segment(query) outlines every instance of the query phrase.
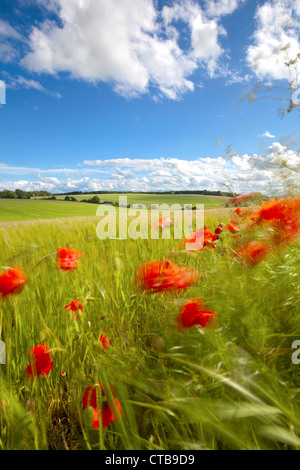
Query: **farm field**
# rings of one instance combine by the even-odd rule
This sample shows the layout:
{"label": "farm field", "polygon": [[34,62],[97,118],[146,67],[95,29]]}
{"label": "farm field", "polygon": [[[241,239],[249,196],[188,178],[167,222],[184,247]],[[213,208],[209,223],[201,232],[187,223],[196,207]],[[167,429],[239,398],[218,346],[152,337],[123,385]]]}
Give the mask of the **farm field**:
{"label": "farm field", "polygon": [[[42,200],[32,199],[28,200],[16,199],[0,199],[0,222],[44,219],[48,219],[64,217],[95,216],[97,209],[97,204],[91,204],[71,201],[57,200]],[[219,207],[226,201],[226,198],[205,196],[188,196],[148,195],[142,195],[128,195],[128,204],[140,203],[145,205],[156,204],[181,204],[183,208],[183,204],[204,204],[205,208],[208,209]],[[119,200],[119,195],[115,194],[105,195],[100,197],[100,201],[110,201],[115,202]],[[86,199],[92,197],[93,195],[83,197],[79,195],[77,200]],[[64,199],[63,196],[57,198]]]}
{"label": "farm field", "polygon": [[[166,194],[129,193],[119,194],[117,193],[110,193],[106,194],[98,194],[97,196],[100,198],[101,202],[106,201],[116,202],[119,201],[119,197],[127,197],[127,204],[143,204],[150,208],[151,204],[160,204],[165,203],[170,205],[175,204],[190,204],[194,205],[199,204],[205,204],[206,208],[215,208],[220,206],[226,202],[227,198],[220,196],[209,196],[185,194],[176,195]],[[88,199],[96,195],[94,194],[80,194],[72,196],[79,200]],[[57,196],[57,199],[64,199],[65,196]]]}
{"label": "farm field", "polygon": [[64,217],[85,216],[96,215],[96,205],[72,202],[44,200],[36,200],[0,199],[0,222],[20,221],[27,220],[48,219]]}
{"label": "farm field", "polygon": [[[0,321],[0,335],[6,345],[6,365],[0,366],[0,449],[139,450],[253,450],[300,449],[300,366],[293,359],[293,342],[300,339],[299,292],[300,248],[293,237],[285,245],[269,243],[272,231],[260,225],[252,233],[235,212],[207,211],[204,224],[213,231],[222,223],[227,227],[231,218],[235,218],[239,232],[223,228],[214,246],[193,252],[184,251],[178,239],[100,240],[96,234],[97,221],[85,220],[80,223],[67,219],[51,223],[33,223],[29,225],[2,225],[0,229],[0,264],[3,270],[15,266],[21,267],[28,280],[21,292],[1,298]],[[137,275],[141,263],[168,260],[178,266],[173,289],[164,289],[164,283],[152,284],[153,289],[140,289]],[[206,324],[180,323],[179,316],[187,302],[192,299],[203,299],[206,315],[212,315],[213,321]],[[267,253],[249,264],[235,255],[240,245],[254,239],[270,244]],[[32,371],[35,364],[28,352],[38,345],[47,345],[51,352],[46,372],[35,377]],[[68,246],[82,254],[75,269],[58,268],[57,249]],[[64,308],[76,300],[80,301],[82,308]],[[179,272],[183,277],[185,284],[177,284]],[[44,201],[56,205],[65,203],[57,201]]]}

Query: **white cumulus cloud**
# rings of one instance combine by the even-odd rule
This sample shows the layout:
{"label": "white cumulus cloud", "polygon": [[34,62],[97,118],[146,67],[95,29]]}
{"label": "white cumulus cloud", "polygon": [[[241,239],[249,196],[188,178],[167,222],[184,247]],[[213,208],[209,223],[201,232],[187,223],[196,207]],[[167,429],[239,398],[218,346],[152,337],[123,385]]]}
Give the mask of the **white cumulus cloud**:
{"label": "white cumulus cloud", "polygon": [[[22,65],[32,72],[55,74],[66,71],[72,77],[93,83],[102,82],[110,83],[118,93],[128,97],[147,93],[152,86],[163,96],[176,100],[181,94],[194,89],[194,84],[191,78],[192,74],[201,66],[208,74],[212,76],[223,53],[219,38],[226,33],[219,21],[211,16],[219,9],[220,15],[230,13],[238,6],[239,1],[213,2],[205,2],[208,13],[194,0],[180,0],[159,10],[155,0],[48,0],[39,3],[57,14],[57,20],[47,20],[37,26],[33,26],[29,39],[29,51],[21,61]],[[178,27],[177,21],[185,22],[186,28]],[[183,49],[179,40],[187,41],[187,45]]]}
{"label": "white cumulus cloud", "polygon": [[226,191],[230,190],[239,193],[245,193],[253,191],[269,192],[271,188],[281,191],[284,183],[299,185],[300,161],[300,154],[279,142],[274,142],[268,149],[267,155],[248,154],[234,155],[228,159],[222,157],[214,158],[199,158],[195,160],[187,160],[175,158],[132,159],[124,158],[85,161],[77,168],[71,169],[67,168],[42,170],[35,168],[16,167],[5,164],[0,164],[0,173],[8,175],[21,176],[21,178],[12,180],[7,176],[7,181],[0,181],[0,189],[14,189],[18,188],[26,190],[45,189],[51,192],[92,191],[102,190],[111,191],[155,191],[186,190],[207,190]]}
{"label": "white cumulus cloud", "polygon": [[227,15],[233,13],[239,6],[245,2],[245,0],[206,0],[206,11],[209,16],[215,17]]}
{"label": "white cumulus cloud", "polygon": [[299,37],[300,29],[300,12],[299,1],[291,0],[272,0],[264,3],[257,8],[256,17],[257,27],[253,35],[253,43],[248,47],[247,54],[247,60],[248,64],[259,79],[283,79],[292,80],[296,78],[295,75],[290,77],[288,67],[284,64],[290,60],[294,60],[300,52],[300,41]]}
{"label": "white cumulus cloud", "polygon": [[0,19],[0,38],[8,38],[20,40],[22,39],[22,37],[20,33],[6,21]]}

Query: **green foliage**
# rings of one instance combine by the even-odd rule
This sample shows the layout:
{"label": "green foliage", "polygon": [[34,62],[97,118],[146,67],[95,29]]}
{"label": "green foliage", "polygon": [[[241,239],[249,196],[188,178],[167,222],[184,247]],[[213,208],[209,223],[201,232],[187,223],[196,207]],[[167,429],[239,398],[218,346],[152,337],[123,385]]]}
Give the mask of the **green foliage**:
{"label": "green foliage", "polygon": [[18,189],[14,190],[16,191],[11,191],[6,189],[2,191],[0,191],[0,198],[4,198],[15,199],[15,198],[22,199],[29,199],[32,197],[52,196],[50,195],[52,194],[46,191],[28,191],[28,192]]}
{"label": "green foliage", "polygon": [[15,194],[16,194],[18,199],[30,199],[30,194],[22,190],[18,189],[15,190]]}
{"label": "green foliage", "polygon": [[82,202],[85,202],[95,204],[100,204],[101,202],[99,197],[97,196],[93,196],[92,198],[83,200]]}
{"label": "green foliage", "polygon": [[13,191],[8,190],[4,190],[0,192],[0,198],[7,199],[13,199],[17,198],[17,194]]}

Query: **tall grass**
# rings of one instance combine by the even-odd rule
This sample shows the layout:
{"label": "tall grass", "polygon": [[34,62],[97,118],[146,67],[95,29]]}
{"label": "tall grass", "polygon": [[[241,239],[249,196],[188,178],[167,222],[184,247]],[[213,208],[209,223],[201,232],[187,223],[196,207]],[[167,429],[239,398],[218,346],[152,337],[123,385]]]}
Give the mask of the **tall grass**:
{"label": "tall grass", "polygon": [[[99,240],[96,235],[96,223],[62,221],[58,223],[2,228],[0,262],[1,267],[20,265],[29,279],[21,294],[3,299],[0,306],[0,335],[7,345],[7,365],[0,368],[0,449],[124,449],[128,450],[267,449],[300,449],[299,365],[293,364],[291,345],[295,339],[300,339],[299,292],[299,246],[293,244],[250,269],[242,265],[233,255],[234,240],[224,232],[217,248],[190,254],[178,250],[178,240]],[[135,270],[143,260],[169,258],[197,269],[202,275],[197,283],[183,292],[150,294],[138,292],[133,282]],[[91,427],[91,409],[83,410],[81,401],[86,387],[99,381],[114,388],[122,409],[122,419],[114,422],[106,429]],[[209,309],[218,312],[218,326],[213,329],[191,328],[179,331],[175,321],[181,305],[194,296],[203,298]],[[45,342],[51,347],[54,366],[47,377],[30,380],[25,377],[29,348]],[[56,270],[56,249],[67,244],[83,253],[78,269],[70,272]],[[205,215],[205,224],[213,229],[221,222],[227,223],[231,215],[216,212]],[[78,297],[85,307],[77,320],[63,307]],[[104,350],[99,341],[100,333],[111,339],[113,345]]]}

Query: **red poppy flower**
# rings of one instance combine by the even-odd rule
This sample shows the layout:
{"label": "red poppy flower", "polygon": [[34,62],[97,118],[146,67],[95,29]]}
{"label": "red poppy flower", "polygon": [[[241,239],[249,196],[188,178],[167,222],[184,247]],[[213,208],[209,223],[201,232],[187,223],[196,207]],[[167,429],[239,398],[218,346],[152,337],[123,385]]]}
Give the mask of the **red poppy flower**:
{"label": "red poppy flower", "polygon": [[162,217],[158,219],[158,220],[153,223],[153,226],[156,226],[162,228],[169,227],[173,222],[171,218],[167,216],[166,217]]}
{"label": "red poppy flower", "polygon": [[237,226],[237,221],[235,219],[231,219],[229,223],[225,228],[227,230],[231,232],[231,233],[235,233],[240,232],[240,230]]}
{"label": "red poppy flower", "polygon": [[1,411],[8,407],[8,403],[4,400],[0,400],[0,411]]}
{"label": "red poppy flower", "polygon": [[266,203],[262,204],[256,213],[258,217],[258,222],[262,220],[271,220],[278,219],[286,221],[290,214],[289,215],[290,210],[297,200],[299,205],[298,199],[290,200],[278,199],[280,200],[273,200]]}
{"label": "red poppy flower", "polygon": [[51,361],[51,357],[50,353],[51,353],[49,346],[46,344],[42,344],[34,347],[30,349],[29,354],[31,364],[27,366],[26,374],[28,378],[36,376],[44,375],[48,375],[50,371],[53,366],[53,362]]}
{"label": "red poppy flower", "polygon": [[[101,416],[101,423],[103,428],[105,428],[111,423],[119,418],[118,414],[122,415],[121,406],[117,398],[113,397],[114,401],[114,405],[111,401],[111,397],[105,395],[108,390],[109,389],[100,382],[86,388],[83,398],[82,397],[83,408],[92,407],[93,409],[93,418],[92,425],[95,429],[99,429],[99,416]],[[109,388],[113,395],[115,395],[114,391],[110,386]],[[115,406],[116,406],[119,413],[115,410]]]}
{"label": "red poppy flower", "polygon": [[59,248],[57,251],[57,265],[58,269],[65,270],[72,270],[77,268],[78,266],[78,261],[79,259],[82,255],[82,253],[74,250],[70,248],[66,247],[67,248]]}
{"label": "red poppy flower", "polygon": [[78,310],[83,310],[83,306],[80,300],[78,299],[74,299],[76,300],[70,301],[72,302],[64,307],[64,308],[71,311],[76,312]]}
{"label": "red poppy flower", "polygon": [[238,206],[234,211],[237,215],[238,217],[242,217],[241,210],[240,206],[239,208]]}
{"label": "red poppy flower", "polygon": [[27,282],[27,278],[24,273],[22,269],[17,267],[6,270],[0,276],[0,292],[3,298],[9,294],[17,294],[21,292]]}
{"label": "red poppy flower", "polygon": [[186,250],[187,244],[191,244],[191,247],[188,247],[188,250],[196,251],[200,251],[205,248],[216,248],[214,241],[218,240],[219,238],[217,234],[210,231],[208,227],[204,227],[194,232],[180,243],[180,248]]}
{"label": "red poppy flower", "polygon": [[220,223],[217,228],[216,228],[214,232],[216,234],[214,235],[219,235],[223,230],[224,224],[222,223]]}
{"label": "red poppy flower", "polygon": [[244,220],[252,215],[253,215],[253,211],[252,211],[248,209],[242,209],[239,207],[234,210],[234,211],[237,215],[238,216]]}
{"label": "red poppy flower", "polygon": [[74,312],[74,318],[77,319],[78,317],[78,315],[76,313],[78,310],[83,311],[83,306],[80,300],[78,299],[76,299],[72,301],[67,305],[63,308],[69,310],[70,310]]}
{"label": "red poppy flower", "polygon": [[270,245],[262,241],[254,240],[249,242],[245,243],[239,247],[239,249],[236,253],[237,256],[245,261],[249,266],[253,266],[257,264],[264,259],[266,255],[270,253]]}
{"label": "red poppy flower", "polygon": [[218,235],[216,233],[212,233],[209,229],[210,228],[204,227],[204,246],[210,247],[213,243],[215,241],[219,239]]}
{"label": "red poppy flower", "polygon": [[101,334],[99,338],[99,340],[102,345],[104,349],[106,349],[108,345],[112,345],[112,343],[110,339],[111,338],[106,337],[105,335]]}
{"label": "red poppy flower", "polygon": [[153,292],[158,292],[168,290],[172,290],[185,289],[193,283],[194,283],[199,276],[198,272],[185,266],[180,266],[169,260],[153,260],[142,263],[135,273],[135,282],[141,290],[147,290]]}
{"label": "red poppy flower", "polygon": [[256,218],[256,224],[266,223],[272,227],[274,231],[274,242],[277,243],[286,242],[298,236],[300,232],[300,198],[295,198],[293,199],[284,199],[274,200],[261,205],[259,209],[255,214]]}
{"label": "red poppy flower", "polygon": [[177,318],[177,322],[180,327],[189,328],[195,325],[199,325],[203,328],[207,326],[216,326],[217,316],[216,312],[208,310],[204,304],[202,298],[192,298],[183,306],[180,313]]}

